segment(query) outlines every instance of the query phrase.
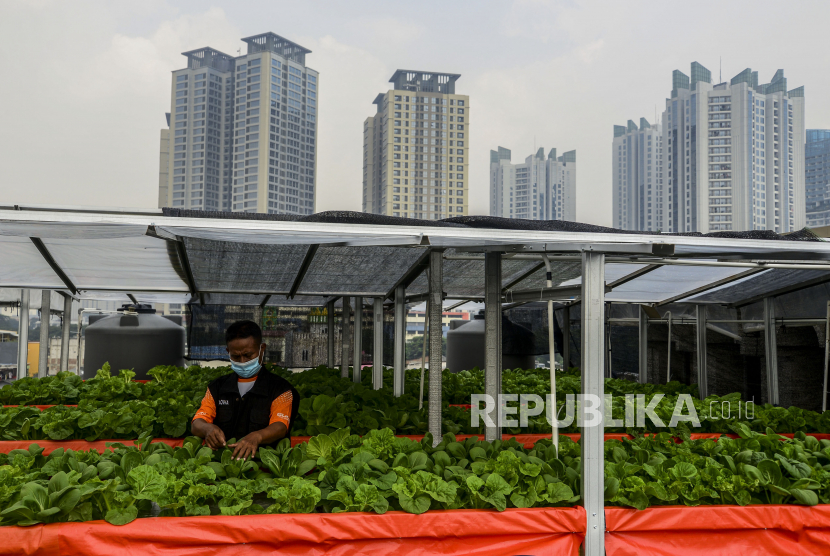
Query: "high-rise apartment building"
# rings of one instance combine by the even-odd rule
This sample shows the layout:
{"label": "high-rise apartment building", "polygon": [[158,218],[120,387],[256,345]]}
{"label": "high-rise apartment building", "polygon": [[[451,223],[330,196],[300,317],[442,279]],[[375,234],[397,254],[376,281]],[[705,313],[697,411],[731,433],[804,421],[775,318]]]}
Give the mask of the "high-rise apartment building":
{"label": "high-rise apartment building", "polygon": [[490,150],[490,215],[505,218],[539,220],[575,220],[576,188],[576,150],[570,151],[558,157],[556,149],[551,149],[546,158],[542,147],[533,155],[528,156],[523,163],[511,164],[511,150],[498,146],[498,150]]}
{"label": "high-rise apartment building", "polygon": [[[305,57],[310,51],[272,32],[241,39],[247,44],[247,53],[236,58],[208,47],[183,53],[188,59],[187,67],[173,72],[169,124],[169,172],[165,206],[193,209],[289,214],[310,214],[314,212],[316,196],[317,110],[319,87],[319,73],[305,65]],[[160,204],[163,189],[160,184]],[[162,131],[162,149],[165,140]]]}
{"label": "high-rise apartment building", "polygon": [[159,172],[158,208],[168,206],[169,196],[169,172],[170,150],[169,139],[170,113],[166,114],[167,122],[167,128],[163,128],[160,132]]}
{"label": "high-rise apartment building", "polygon": [[469,96],[455,94],[455,83],[461,75],[407,70],[397,70],[391,79],[392,89],[375,97],[377,113],[364,121],[363,198],[363,211],[376,214],[434,220],[468,214],[468,174],[470,135],[470,115]]}
{"label": "high-rise apartment building", "polygon": [[666,229],[663,174],[662,169],[662,135],[659,125],[652,126],[645,118],[641,118],[639,127],[630,119],[625,126],[615,125],[612,149],[613,226],[620,229],[644,231],[660,231]]}
{"label": "high-rise apartment building", "polygon": [[[778,70],[769,84],[758,84],[758,73],[747,68],[728,82],[712,85],[710,71],[695,61],[691,66],[691,78],[678,70],[674,71],[671,98],[667,99],[661,125],[637,128],[631,121],[628,126],[615,126],[613,143],[614,225],[623,229],[687,232],[765,229],[781,232],[793,231],[806,225],[806,204],[804,153],[804,87],[788,90],[783,70]],[[649,151],[649,136],[654,150]],[[648,177],[656,180],[649,186]]]}
{"label": "high-rise apartment building", "polygon": [[806,204],[806,219],[808,227],[830,226],[830,130],[819,130],[815,129],[806,131],[805,164]]}
{"label": "high-rise apartment building", "polygon": [[804,135],[804,88],[788,90],[783,70],[778,70],[769,84],[759,84],[758,73],[748,68],[727,82],[712,85],[710,71],[695,61],[691,66],[691,78],[678,70],[673,71],[673,88],[662,117],[664,191],[665,231],[678,232],[763,229],[786,233],[805,226]]}

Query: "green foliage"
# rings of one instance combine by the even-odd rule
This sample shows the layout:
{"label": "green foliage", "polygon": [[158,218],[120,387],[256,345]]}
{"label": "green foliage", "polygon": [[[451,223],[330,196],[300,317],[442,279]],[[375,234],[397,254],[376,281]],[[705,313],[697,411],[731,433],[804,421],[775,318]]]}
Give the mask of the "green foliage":
{"label": "green foliage", "polygon": [[642,509],[651,505],[683,504],[693,506],[708,504],[788,504],[813,505],[830,502],[830,442],[797,433],[793,441],[777,435],[770,429],[764,434],[751,431],[745,424],[738,424],[734,428],[741,438],[735,439],[726,438],[688,441],[677,443],[665,432],[649,438],[605,442],[606,468],[606,499],[609,504],[627,506]]}
{"label": "green foliage", "polygon": [[419,442],[393,436],[391,429],[376,430],[361,438],[342,428],[292,448],[286,439],[275,448],[262,448],[254,461],[232,462],[230,450],[210,450],[196,437],[188,437],[180,449],[153,442],[145,435],[129,447],[116,442],[102,453],[59,449],[46,456],[36,444],[0,457],[0,526],[103,519],[117,526],[146,515],[243,515],[250,514],[366,511],[380,513],[393,509],[419,514],[431,509],[524,507],[558,505],[578,502],[578,447],[565,439],[558,458],[549,441],[539,443],[529,451],[514,441],[487,443],[473,438],[460,442],[449,432],[434,448],[430,436]]}
{"label": "green foliage", "polygon": [[[32,408],[0,408],[0,439],[8,440],[137,438],[142,435],[157,437],[181,437],[189,434],[190,422],[202,399],[209,382],[232,371],[226,367],[214,368],[159,366],[148,372],[154,379],[145,384],[132,381],[132,371],[123,370],[114,377],[106,364],[93,379],[83,382],[71,372],[41,379],[24,379],[0,389],[0,398],[7,403],[25,404],[57,402],[78,404],[77,408],[53,407],[40,412]],[[375,429],[391,428],[398,434],[423,434],[427,431],[428,391],[428,373],[424,378],[425,404],[419,409],[420,368],[406,371],[403,396],[395,398],[392,392],[392,369],[384,369],[384,388],[375,391],[371,385],[371,373],[364,372],[360,384],[340,376],[340,370],[322,367],[296,373],[272,366],[272,371],[289,380],[301,395],[298,415],[293,416],[292,434],[299,436],[328,434],[345,427],[362,436]],[[626,395],[643,395],[647,404],[658,394],[664,395],[653,411],[668,425],[680,394],[690,394],[702,426],[694,431],[729,433],[736,424],[742,423],[758,433],[770,429],[777,433],[801,431],[830,433],[830,412],[820,413],[793,407],[756,406],[749,419],[738,394],[696,400],[696,387],[674,382],[664,385],[641,384],[617,379],[605,379],[605,391],[613,395],[612,415],[616,420],[625,417]],[[469,409],[448,405],[470,403],[471,395],[484,392],[484,376],[480,369],[457,373],[443,372],[442,402],[443,430],[457,434],[484,434],[483,421],[476,427],[471,427]],[[535,394],[544,399],[550,392],[549,369],[516,369],[503,371],[502,386],[506,394]],[[577,369],[557,372],[557,412],[563,417],[566,395],[580,393],[580,378]],[[505,434],[549,433],[551,429],[545,414],[529,417],[527,427],[503,427]],[[675,429],[657,428],[647,419],[644,428],[606,427],[607,432],[666,432],[683,438],[690,431],[683,421]],[[575,421],[560,432],[578,432]]]}
{"label": "green foliage", "polygon": [[[115,443],[102,453],[57,449],[46,457],[37,445],[0,455],[0,526],[104,519],[117,526],[145,516],[233,515],[356,511],[382,513],[393,509],[418,514],[434,509],[497,509],[578,505],[581,499],[581,465],[579,445],[562,436],[558,453],[549,440],[541,440],[528,450],[514,440],[487,442],[474,437],[461,441],[448,432],[435,447],[429,434],[420,442],[394,436],[390,429],[375,430],[361,438],[344,428],[292,448],[286,440],[274,448],[261,448],[254,461],[232,462],[229,449],[211,450],[194,437],[186,438],[183,446],[175,449],[144,436],[131,446]],[[741,438],[678,442],[666,434],[605,443],[606,503],[642,509],[652,505],[753,504],[830,504],[830,442],[798,433],[792,441],[770,431],[760,435],[741,423],[733,428]]]}

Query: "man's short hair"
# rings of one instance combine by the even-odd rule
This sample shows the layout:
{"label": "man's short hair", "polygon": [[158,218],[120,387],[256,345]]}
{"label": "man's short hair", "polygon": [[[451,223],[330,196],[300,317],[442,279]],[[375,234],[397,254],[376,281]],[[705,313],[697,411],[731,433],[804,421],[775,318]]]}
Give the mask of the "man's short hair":
{"label": "man's short hair", "polygon": [[262,331],[258,324],[249,320],[236,321],[228,327],[225,334],[226,344],[233,340],[238,339],[253,338],[257,345],[262,344]]}

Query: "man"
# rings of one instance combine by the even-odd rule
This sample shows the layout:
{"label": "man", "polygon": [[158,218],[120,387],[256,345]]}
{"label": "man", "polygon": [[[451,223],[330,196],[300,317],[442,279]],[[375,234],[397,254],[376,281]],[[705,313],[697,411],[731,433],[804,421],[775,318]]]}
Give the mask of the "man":
{"label": "man", "polygon": [[237,438],[236,442],[227,446],[233,449],[232,459],[242,459],[252,457],[260,446],[273,446],[281,439],[290,437],[291,422],[299,407],[299,394],[285,379],[271,373],[262,366],[265,350],[260,327],[254,322],[245,320],[236,322],[229,326],[225,334],[227,350],[234,373],[220,377],[209,384],[206,394],[191,424],[192,433],[204,439],[206,444],[213,449],[219,449],[225,446],[228,439]]}

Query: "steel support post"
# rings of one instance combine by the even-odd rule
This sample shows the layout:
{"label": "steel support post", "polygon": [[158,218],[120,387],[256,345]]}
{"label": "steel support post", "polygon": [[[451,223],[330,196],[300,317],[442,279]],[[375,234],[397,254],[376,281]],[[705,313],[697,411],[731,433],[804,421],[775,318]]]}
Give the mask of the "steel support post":
{"label": "steel support post", "polygon": [[824,372],[824,376],[822,396],[822,412],[826,411],[826,405],[828,385],[828,372],[830,365],[830,301],[827,301],[827,307],[825,329],[825,349]]}
{"label": "steel support post", "polygon": [[351,313],[350,306],[350,297],[342,297],[342,325],[341,348],[341,378],[348,378],[349,374],[349,362],[351,349],[350,326]]}
{"label": "steel support post", "polygon": [[644,308],[641,304],[639,307],[639,358],[639,383],[648,383],[648,316],[645,312]]}
{"label": "steel support post", "polygon": [[406,337],[406,314],[405,287],[401,285],[396,287],[394,301],[395,313],[394,320],[395,324],[394,353],[393,388],[395,397],[400,397],[404,392],[405,367],[406,355],[405,351]]}
{"label": "steel support post", "polygon": [[27,376],[28,356],[29,309],[30,305],[30,293],[29,289],[22,289],[20,301],[18,340],[18,348],[17,369],[16,380]]}
{"label": "steel support post", "polygon": [[701,400],[705,398],[708,394],[707,352],[706,305],[696,305],[696,352],[699,395]]}
{"label": "steel support post", "polygon": [[777,343],[775,321],[775,313],[774,298],[768,297],[763,300],[765,328],[764,330],[765,338],[765,348],[766,370],[768,397],[768,403],[779,405],[778,363],[777,352]]}
{"label": "steel support post", "polygon": [[442,417],[441,413],[442,393],[442,373],[443,369],[442,354],[443,333],[442,328],[443,282],[443,253],[439,251],[431,251],[429,257],[429,277],[428,288],[429,298],[428,308],[429,314],[429,365],[428,416],[429,430],[432,434],[435,444],[440,443],[442,432]]}
{"label": "steel support post", "polygon": [[584,549],[584,556],[604,556],[605,515],[604,510],[604,372],[604,346],[605,310],[604,295],[605,255],[593,252],[582,252],[582,293],[581,350],[582,354],[581,377],[583,401],[581,407],[591,404],[599,411],[596,422],[589,422],[584,412],[579,415],[582,421],[581,434],[583,475],[582,490],[587,519],[587,525]]}
{"label": "steel support post", "polygon": [[38,369],[38,377],[41,378],[48,376],[48,357],[49,335],[49,327],[51,312],[51,290],[42,289],[41,310],[40,339]]}
{"label": "steel support post", "polygon": [[494,409],[489,415],[496,427],[486,427],[485,434],[485,440],[490,441],[501,438],[499,393],[501,393],[502,355],[502,329],[501,292],[502,276],[501,253],[487,252],[484,259],[485,275],[485,394],[491,397],[494,402]]}
{"label": "steel support post", "polygon": [[571,367],[570,356],[570,306],[567,306],[562,309],[563,319],[562,336],[563,334],[563,367],[566,371]]}
{"label": "steel support post", "polygon": [[328,367],[333,368],[335,367],[335,304],[333,300],[327,304],[327,363]]}
{"label": "steel support post", "polygon": [[362,358],[362,335],[363,313],[363,297],[355,296],[354,318],[353,341],[354,352],[353,357],[353,382],[357,383],[361,382]]}
{"label": "steel support post", "polygon": [[69,352],[70,334],[71,322],[72,300],[70,296],[66,295],[64,298],[64,303],[62,329],[60,359],[60,372],[68,371],[69,365]]}
{"label": "steel support post", "polygon": [[383,333],[384,329],[383,312],[383,299],[377,296],[373,301],[373,336],[374,340],[373,347],[373,389],[378,390],[383,387]]}

